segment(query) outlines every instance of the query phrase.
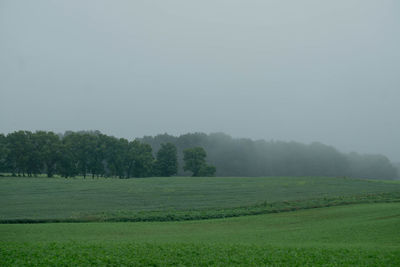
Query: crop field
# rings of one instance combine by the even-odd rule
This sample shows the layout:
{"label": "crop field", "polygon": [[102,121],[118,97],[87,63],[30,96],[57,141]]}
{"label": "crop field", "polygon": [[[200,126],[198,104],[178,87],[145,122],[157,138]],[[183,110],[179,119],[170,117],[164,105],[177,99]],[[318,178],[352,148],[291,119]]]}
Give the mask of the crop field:
{"label": "crop field", "polygon": [[[343,178],[308,177],[234,178],[188,178],[104,179],[19,178],[3,177],[0,181],[0,266],[351,266],[400,266],[400,183],[388,181],[373,181]],[[79,223],[65,223],[72,218],[80,218]],[[59,223],[50,223],[55,218],[61,219]],[[26,220],[37,223],[17,223]]]}
{"label": "crop field", "polygon": [[266,207],[273,211],[279,211],[297,207],[302,208],[334,205],[338,202],[356,203],[365,198],[389,198],[384,194],[390,194],[389,199],[393,198],[392,193],[400,197],[400,184],[355,179],[339,178],[313,177],[226,178],[205,178],[183,177],[131,179],[93,179],[29,178],[1,177],[0,182],[0,221],[6,221],[31,219],[35,220],[56,220],[99,221],[109,219],[127,218],[149,220],[154,217],[162,217],[167,218],[173,216],[201,218],[213,218],[220,214],[243,215],[249,210],[255,212],[250,214],[263,213]]}
{"label": "crop field", "polygon": [[314,209],[292,212],[211,220],[176,222],[101,223],[12,224],[0,224],[0,266],[27,265],[124,265],[149,265],[153,266],[174,265],[304,265],[326,265],[330,266],[355,264],[365,266],[400,266],[400,237],[398,225],[400,224],[400,203],[376,203]]}

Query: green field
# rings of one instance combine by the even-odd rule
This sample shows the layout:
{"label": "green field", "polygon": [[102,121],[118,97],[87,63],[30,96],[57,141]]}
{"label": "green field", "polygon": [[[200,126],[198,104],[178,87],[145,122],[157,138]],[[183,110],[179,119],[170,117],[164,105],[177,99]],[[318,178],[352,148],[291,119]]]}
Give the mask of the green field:
{"label": "green field", "polygon": [[[2,177],[0,181],[0,214],[3,224],[0,224],[0,266],[194,266],[266,266],[400,266],[400,184],[396,182],[363,180],[343,178],[310,177],[232,178],[184,178],[180,177],[137,179],[98,179],[24,178]],[[17,224],[18,220],[43,220],[77,218],[99,221],[106,215],[111,219],[149,219],[153,222],[101,222]],[[198,218],[214,218],[227,217],[219,219],[194,220]],[[7,220],[14,224],[6,224]],[[251,214],[262,215],[243,216]]]}
{"label": "green field", "polygon": [[[355,179],[339,178],[313,177],[227,178],[205,178],[183,177],[132,179],[98,179],[26,178],[4,177],[0,179],[0,221],[32,219],[50,219],[88,221],[106,218],[127,218],[170,217],[177,214],[182,217],[196,217],[201,210],[205,218],[212,218],[219,213],[224,213],[235,215],[245,214],[248,209],[261,213],[264,208],[258,206],[264,204],[272,204],[271,210],[284,210],[292,207],[323,206],[337,200],[324,201],[324,198],[348,198],[347,202],[354,203],[359,202],[352,197],[363,197],[372,194],[391,193],[400,194],[400,184]],[[291,201],[299,201],[302,203],[288,203]],[[236,209],[243,206],[245,211]]]}
{"label": "green field", "polygon": [[262,265],[266,264],[285,265],[349,265],[400,266],[400,203],[377,203],[315,209],[293,212],[223,219],[182,222],[99,223],[18,224],[0,225],[1,266],[11,266],[16,264],[39,265],[121,265],[193,265]]}

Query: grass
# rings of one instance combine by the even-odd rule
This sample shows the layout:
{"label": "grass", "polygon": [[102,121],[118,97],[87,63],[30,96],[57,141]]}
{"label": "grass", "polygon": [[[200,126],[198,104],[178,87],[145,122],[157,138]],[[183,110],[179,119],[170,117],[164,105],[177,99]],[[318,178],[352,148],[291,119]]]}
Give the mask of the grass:
{"label": "grass", "polygon": [[4,248],[0,251],[1,255],[0,262],[1,266],[396,266],[400,265],[398,250],[388,250],[380,249],[376,250],[352,249],[308,248],[286,248],[267,246],[248,245],[194,244],[107,244],[103,245],[93,244],[59,244],[40,244],[35,246],[27,244],[9,246]]}
{"label": "grass", "polygon": [[[190,178],[186,177],[131,179],[83,179],[0,177],[0,230],[0,266],[323,266],[400,266],[400,184],[396,182],[339,178],[311,177],[227,178]],[[97,221],[89,223],[62,223],[62,221]],[[16,222],[36,222],[36,224],[20,224]]]}
{"label": "grass", "polygon": [[265,265],[286,266],[309,266],[313,265],[336,266],[341,265],[376,266],[400,266],[400,236],[399,232],[400,216],[400,203],[375,203],[305,210],[294,212],[241,217],[225,219],[178,222],[144,222],[134,223],[24,224],[0,225],[0,266],[26,265],[81,266],[107,265],[112,266],[126,265],[167,266],[183,265],[188,266],[230,265],[253,266]]}
{"label": "grass", "polygon": [[66,222],[70,223],[89,222],[140,222],[157,221],[161,222],[166,221],[180,221],[195,220],[214,219],[274,213],[293,211],[325,207],[364,203],[385,203],[400,202],[400,193],[381,193],[377,194],[356,195],[352,196],[323,198],[317,199],[309,199],[268,203],[266,202],[254,205],[228,208],[213,208],[203,209],[181,210],[149,211],[139,211],[141,212],[129,211],[105,212],[86,214],[80,214],[75,217],[63,218],[23,219],[0,219],[0,223],[14,224],[19,223],[45,223]]}
{"label": "grass", "polygon": [[182,177],[134,179],[77,179],[0,177],[0,221],[5,222],[32,221],[77,221],[108,220],[147,220],[190,219],[213,218],[265,213],[272,211],[292,210],[309,206],[319,207],[334,205],[341,201],[345,203],[355,203],[369,195],[372,200],[385,198],[385,194],[400,194],[400,184],[354,179],[341,178],[309,177],[297,178],[291,177],[247,178],[204,178]]}

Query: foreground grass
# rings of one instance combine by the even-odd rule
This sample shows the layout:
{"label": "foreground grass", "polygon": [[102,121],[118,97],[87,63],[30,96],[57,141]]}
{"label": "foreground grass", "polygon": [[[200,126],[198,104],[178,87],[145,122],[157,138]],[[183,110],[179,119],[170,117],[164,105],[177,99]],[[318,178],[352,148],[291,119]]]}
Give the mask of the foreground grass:
{"label": "foreground grass", "polygon": [[0,250],[1,255],[0,262],[1,266],[400,266],[399,250],[374,250],[356,249],[298,248],[288,248],[250,245],[192,244],[111,244],[101,245],[89,244],[47,244],[35,246],[25,244],[9,246]]}
{"label": "foreground grass", "polygon": [[[128,221],[214,218],[263,213],[308,207],[318,207],[334,205],[341,201],[348,203],[357,203],[359,199],[370,195],[374,198],[398,198],[389,194],[400,194],[400,184],[383,182],[341,178],[311,177],[227,178],[214,178],[175,177],[169,178],[123,179],[93,179],[32,178],[0,177],[0,222],[39,221],[91,221],[124,220]],[[300,203],[291,203],[295,201]]]}
{"label": "foreground grass", "polygon": [[154,266],[193,265],[203,266],[212,265],[272,265],[299,266],[322,265],[327,266],[348,265],[371,266],[400,266],[400,203],[380,203],[334,207],[282,213],[213,220],[178,222],[105,223],[51,224],[26,224],[0,225],[0,266],[26,265],[83,266],[108,265],[150,265]]}

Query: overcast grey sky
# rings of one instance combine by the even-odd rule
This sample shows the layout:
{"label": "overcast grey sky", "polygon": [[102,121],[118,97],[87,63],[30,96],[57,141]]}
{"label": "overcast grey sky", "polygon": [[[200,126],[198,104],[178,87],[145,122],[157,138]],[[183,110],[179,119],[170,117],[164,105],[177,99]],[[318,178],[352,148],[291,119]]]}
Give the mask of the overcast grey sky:
{"label": "overcast grey sky", "polygon": [[6,133],[21,129],[54,131],[98,129],[107,134],[130,138],[167,132],[175,135],[190,132],[224,132],[236,137],[248,137],[254,139],[293,140],[306,143],[317,141],[332,145],[343,151],[357,151],[363,153],[382,153],[400,162],[400,1],[393,0],[277,1],[230,0],[174,1],[95,1],[36,1],[0,0],[0,132]]}

